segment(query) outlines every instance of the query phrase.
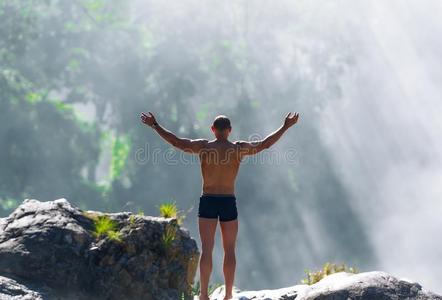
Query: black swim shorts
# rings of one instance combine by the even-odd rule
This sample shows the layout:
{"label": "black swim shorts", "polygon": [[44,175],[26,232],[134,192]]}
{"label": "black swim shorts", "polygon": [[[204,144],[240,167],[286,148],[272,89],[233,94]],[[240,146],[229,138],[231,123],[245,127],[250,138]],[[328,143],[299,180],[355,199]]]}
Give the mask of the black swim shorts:
{"label": "black swim shorts", "polygon": [[202,195],[199,201],[198,216],[205,218],[218,218],[219,216],[219,221],[223,222],[237,219],[238,215],[236,203],[236,197],[233,195]]}

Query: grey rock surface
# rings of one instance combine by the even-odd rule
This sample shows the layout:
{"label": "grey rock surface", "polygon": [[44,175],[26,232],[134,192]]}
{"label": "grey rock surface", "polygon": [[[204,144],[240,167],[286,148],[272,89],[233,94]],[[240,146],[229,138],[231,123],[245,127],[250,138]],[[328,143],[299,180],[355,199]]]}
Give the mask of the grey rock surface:
{"label": "grey rock surface", "polygon": [[[129,212],[107,213],[92,211],[84,211],[74,206],[64,199],[42,202],[32,199],[27,199],[8,217],[0,219],[0,275],[4,276],[0,290],[0,299],[12,299],[13,292],[21,293],[30,299],[138,299],[142,300],[181,299],[182,294],[189,300],[192,285],[198,262],[199,254],[196,242],[190,236],[187,230],[179,226],[176,219],[135,215]],[[121,240],[117,241],[106,236],[97,237],[92,234],[95,227],[94,220],[104,215],[117,222]],[[168,232],[174,237],[166,243],[164,238]],[[22,282],[29,283],[40,291],[31,289]],[[45,287],[42,293],[38,287]]]}
{"label": "grey rock surface", "polygon": [[18,283],[17,281],[6,277],[0,276],[0,299],[5,300],[14,300],[18,299],[25,300],[44,300],[44,294],[36,291],[23,284]]}
{"label": "grey rock surface", "polygon": [[[442,297],[424,289],[419,283],[411,281],[405,278],[399,279],[385,272],[379,271],[373,271],[354,274],[353,273],[341,272],[329,275],[318,282],[312,285],[301,284],[279,289],[254,291],[241,291],[235,287],[234,290],[234,299],[245,300],[340,300],[398,300],[402,299],[413,300],[442,300]],[[224,296],[224,286],[220,286],[211,294],[211,300],[222,300]]]}

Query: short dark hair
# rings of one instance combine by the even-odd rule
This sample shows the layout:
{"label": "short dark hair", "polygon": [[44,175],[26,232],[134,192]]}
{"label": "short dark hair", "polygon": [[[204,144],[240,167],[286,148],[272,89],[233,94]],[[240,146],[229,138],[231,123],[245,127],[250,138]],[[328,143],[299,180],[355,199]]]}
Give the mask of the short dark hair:
{"label": "short dark hair", "polygon": [[221,131],[225,129],[231,128],[231,124],[229,119],[227,116],[223,115],[219,115],[214,119],[213,123],[213,127],[218,130]]}

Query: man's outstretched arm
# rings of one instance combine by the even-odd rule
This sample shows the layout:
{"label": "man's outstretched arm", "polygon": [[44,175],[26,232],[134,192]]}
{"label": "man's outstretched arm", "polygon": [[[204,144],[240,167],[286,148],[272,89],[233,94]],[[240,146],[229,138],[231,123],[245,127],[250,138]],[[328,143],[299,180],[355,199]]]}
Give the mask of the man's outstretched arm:
{"label": "man's outstretched arm", "polygon": [[245,141],[237,141],[236,143],[240,145],[241,149],[241,153],[244,155],[253,155],[258,153],[263,150],[268,148],[275,144],[286,131],[289,128],[293,125],[297,123],[299,117],[299,113],[295,113],[291,116],[292,113],[288,113],[284,121],[283,125],[263,139],[263,140],[251,142]]}
{"label": "man's outstretched arm", "polygon": [[195,139],[181,138],[176,136],[175,134],[159,125],[154,116],[151,112],[148,112],[149,115],[142,113],[141,115],[141,119],[143,123],[151,127],[166,141],[173,146],[177,148],[186,152],[193,153],[197,153],[204,147],[208,140],[200,139]]}

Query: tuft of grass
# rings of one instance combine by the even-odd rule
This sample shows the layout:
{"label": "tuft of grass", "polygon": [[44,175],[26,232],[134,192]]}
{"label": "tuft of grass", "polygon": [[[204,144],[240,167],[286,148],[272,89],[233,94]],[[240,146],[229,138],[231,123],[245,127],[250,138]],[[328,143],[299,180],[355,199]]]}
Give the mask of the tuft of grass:
{"label": "tuft of grass", "polygon": [[167,226],[166,224],[166,228],[162,236],[162,238],[161,240],[163,248],[166,250],[170,247],[173,241],[175,240],[176,236],[176,229],[175,227],[168,224]]}
{"label": "tuft of grass", "polygon": [[117,231],[109,231],[108,230],[107,235],[110,239],[114,241],[119,242],[121,243],[122,241],[122,236],[121,232]]}
{"label": "tuft of grass", "polygon": [[301,283],[311,285],[317,282],[318,282],[325,277],[331,274],[341,272],[358,273],[358,271],[353,267],[349,267],[349,268],[344,264],[338,264],[327,262],[323,265],[323,266],[321,270],[315,271],[307,270],[309,269],[304,270],[307,276],[307,277],[301,280]]}
{"label": "tuft of grass", "polygon": [[129,222],[130,226],[134,226],[135,224],[136,219],[135,215],[130,215],[128,221],[129,219]]}
{"label": "tuft of grass", "polygon": [[137,216],[140,217],[144,216],[144,213],[140,208],[136,214],[131,214],[128,219],[129,223],[130,226],[132,227],[136,225],[136,222]]}
{"label": "tuft of grass", "polygon": [[159,206],[159,211],[161,216],[165,218],[176,218],[178,213],[178,209],[176,204],[175,202],[171,202],[169,203],[164,203]]}
{"label": "tuft of grass", "polygon": [[116,221],[112,220],[109,216],[104,215],[102,216],[98,216],[98,217],[94,223],[95,223],[95,232],[98,237],[104,235],[105,235],[110,231],[114,231],[116,230],[118,225]]}
{"label": "tuft of grass", "polygon": [[182,225],[184,220],[186,216],[182,211],[179,211],[175,201],[174,202],[164,203],[159,206],[159,210],[160,214],[161,217],[170,218],[176,218],[179,225]]}
{"label": "tuft of grass", "polygon": [[94,220],[94,224],[95,226],[93,234],[98,238],[103,236],[107,236],[110,240],[121,242],[122,240],[122,235],[118,230],[118,222],[114,220],[112,220],[109,216],[105,215],[101,215],[103,216],[97,216],[97,217],[92,220]]}

